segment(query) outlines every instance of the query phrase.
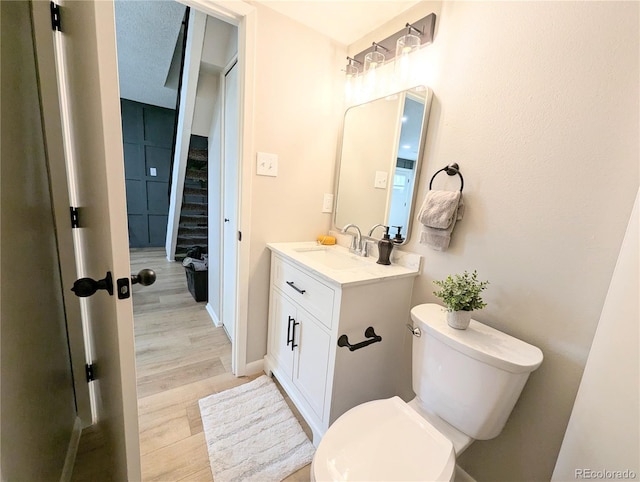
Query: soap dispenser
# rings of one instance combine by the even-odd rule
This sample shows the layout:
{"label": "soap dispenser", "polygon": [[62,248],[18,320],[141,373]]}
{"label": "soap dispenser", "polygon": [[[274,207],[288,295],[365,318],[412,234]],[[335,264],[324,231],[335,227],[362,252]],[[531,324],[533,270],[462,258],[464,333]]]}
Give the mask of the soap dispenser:
{"label": "soap dispenser", "polygon": [[397,229],[397,232],[394,238],[393,237],[393,242],[397,244],[400,244],[405,241],[401,234],[402,226],[393,226],[394,229]]}
{"label": "soap dispenser", "polygon": [[391,240],[389,234],[389,227],[384,225],[385,231],[382,239],[379,240],[378,245],[379,256],[377,262],[378,264],[387,265],[391,265],[390,259],[390,255],[394,244]]}

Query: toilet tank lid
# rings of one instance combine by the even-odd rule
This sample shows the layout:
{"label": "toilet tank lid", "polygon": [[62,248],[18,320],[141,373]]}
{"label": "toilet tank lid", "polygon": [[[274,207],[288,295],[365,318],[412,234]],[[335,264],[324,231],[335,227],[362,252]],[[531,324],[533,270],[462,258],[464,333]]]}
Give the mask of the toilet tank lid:
{"label": "toilet tank lid", "polygon": [[430,303],[415,306],[411,311],[411,319],[431,335],[458,351],[478,360],[513,373],[522,373],[534,371],[543,361],[542,351],[538,348],[514,337],[472,319],[468,329],[460,330],[452,328],[447,324],[445,308],[437,304]]}

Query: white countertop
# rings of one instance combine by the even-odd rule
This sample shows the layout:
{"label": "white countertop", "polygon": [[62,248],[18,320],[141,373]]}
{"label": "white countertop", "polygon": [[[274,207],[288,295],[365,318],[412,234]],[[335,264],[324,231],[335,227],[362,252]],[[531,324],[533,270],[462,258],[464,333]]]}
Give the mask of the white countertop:
{"label": "white countertop", "polygon": [[[391,256],[392,265],[381,265],[376,263],[378,257],[362,257],[349,253],[348,249],[339,245],[327,246],[321,246],[314,242],[293,242],[291,243],[267,243],[267,247],[273,252],[281,256],[305,269],[311,270],[315,274],[332,284],[343,285],[374,283],[379,281],[405,277],[417,276],[420,269],[421,256],[394,249]],[[326,264],[305,254],[305,251],[326,250],[347,258],[356,266],[340,269],[333,269]]]}

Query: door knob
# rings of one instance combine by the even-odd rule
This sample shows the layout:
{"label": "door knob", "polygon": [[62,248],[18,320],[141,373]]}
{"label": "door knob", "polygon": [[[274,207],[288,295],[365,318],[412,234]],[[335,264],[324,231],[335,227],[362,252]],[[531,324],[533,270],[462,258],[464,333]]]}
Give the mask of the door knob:
{"label": "door knob", "polygon": [[131,284],[139,284],[143,286],[148,286],[153,284],[156,280],[156,274],[153,270],[149,269],[142,269],[136,274],[131,274]]}
{"label": "door knob", "polygon": [[91,278],[81,278],[75,281],[73,287],[70,289],[79,297],[87,297],[93,295],[97,290],[104,289],[111,295],[113,295],[113,283],[111,271],[108,271],[103,279],[97,281]]}

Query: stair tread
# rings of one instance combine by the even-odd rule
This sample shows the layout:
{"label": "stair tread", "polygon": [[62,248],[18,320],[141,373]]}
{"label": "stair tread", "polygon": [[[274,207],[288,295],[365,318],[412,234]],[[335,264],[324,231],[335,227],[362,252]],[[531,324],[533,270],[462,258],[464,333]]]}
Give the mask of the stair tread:
{"label": "stair tread", "polygon": [[206,195],[208,191],[206,187],[185,187],[183,191],[183,194],[188,195]]}
{"label": "stair tread", "polygon": [[189,210],[202,210],[206,211],[208,207],[208,203],[202,203],[188,202],[182,204],[182,211]]}
{"label": "stair tread", "polygon": [[206,170],[199,170],[191,168],[188,168],[185,175],[187,179],[206,180],[207,180],[208,176],[208,174]]}
{"label": "stair tread", "polygon": [[189,148],[188,155],[188,160],[192,160],[191,159],[199,161],[208,161],[208,150],[206,149],[193,148]]}

